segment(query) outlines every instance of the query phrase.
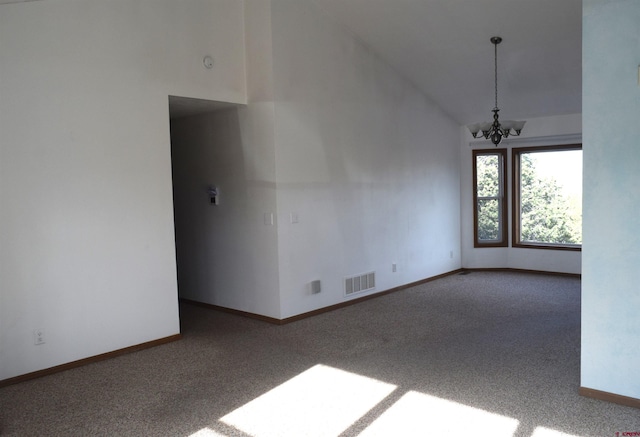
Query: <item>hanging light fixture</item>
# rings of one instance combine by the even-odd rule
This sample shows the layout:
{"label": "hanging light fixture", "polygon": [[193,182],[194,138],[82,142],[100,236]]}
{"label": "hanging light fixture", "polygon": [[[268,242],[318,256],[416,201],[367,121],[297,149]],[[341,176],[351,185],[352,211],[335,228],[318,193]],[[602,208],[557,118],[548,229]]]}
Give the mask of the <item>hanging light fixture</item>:
{"label": "hanging light fixture", "polygon": [[487,122],[472,124],[467,126],[474,138],[481,136],[487,139],[491,139],[492,143],[497,146],[501,141],[503,137],[507,139],[510,135],[519,136],[526,121],[520,121],[506,120],[501,123],[499,120],[497,68],[497,45],[501,43],[502,37],[495,36],[490,39],[491,43],[494,44],[495,88],[495,106],[493,110],[493,122]]}

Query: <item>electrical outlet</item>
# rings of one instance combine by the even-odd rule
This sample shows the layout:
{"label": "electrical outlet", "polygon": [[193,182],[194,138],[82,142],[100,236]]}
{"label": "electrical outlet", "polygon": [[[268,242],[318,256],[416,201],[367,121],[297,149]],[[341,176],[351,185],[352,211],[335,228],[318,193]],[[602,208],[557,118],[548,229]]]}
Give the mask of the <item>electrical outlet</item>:
{"label": "electrical outlet", "polygon": [[450,259],[453,259],[454,254],[453,251],[450,251]]}
{"label": "electrical outlet", "polygon": [[45,339],[44,330],[40,329],[37,329],[33,331],[34,339],[34,345],[40,345],[45,343]]}
{"label": "electrical outlet", "polygon": [[396,263],[392,263],[392,272],[397,272],[397,267]]}

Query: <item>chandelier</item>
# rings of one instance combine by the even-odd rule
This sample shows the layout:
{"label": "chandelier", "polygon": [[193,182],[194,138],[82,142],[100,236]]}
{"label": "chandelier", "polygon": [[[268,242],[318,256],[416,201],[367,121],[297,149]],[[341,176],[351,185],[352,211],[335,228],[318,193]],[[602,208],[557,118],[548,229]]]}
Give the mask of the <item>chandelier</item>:
{"label": "chandelier", "polygon": [[526,121],[520,121],[508,120],[499,122],[498,93],[497,66],[497,45],[501,43],[502,37],[495,36],[490,39],[491,43],[494,44],[495,100],[495,106],[493,110],[493,122],[485,122],[473,124],[467,126],[474,138],[481,136],[487,139],[491,139],[492,143],[497,146],[501,141],[503,137],[507,139],[510,135],[519,136]]}

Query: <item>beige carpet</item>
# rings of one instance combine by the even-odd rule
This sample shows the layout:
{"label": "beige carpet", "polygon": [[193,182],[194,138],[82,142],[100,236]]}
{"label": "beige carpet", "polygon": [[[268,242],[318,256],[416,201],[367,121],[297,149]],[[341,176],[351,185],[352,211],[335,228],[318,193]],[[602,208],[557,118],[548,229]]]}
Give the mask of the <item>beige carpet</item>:
{"label": "beige carpet", "polygon": [[613,436],[640,431],[640,410],[579,396],[580,279],[521,273],[473,272],[467,275],[455,275],[281,327],[189,305],[181,306],[184,340],[0,389],[0,434],[8,436],[367,436],[481,436],[502,437]]}

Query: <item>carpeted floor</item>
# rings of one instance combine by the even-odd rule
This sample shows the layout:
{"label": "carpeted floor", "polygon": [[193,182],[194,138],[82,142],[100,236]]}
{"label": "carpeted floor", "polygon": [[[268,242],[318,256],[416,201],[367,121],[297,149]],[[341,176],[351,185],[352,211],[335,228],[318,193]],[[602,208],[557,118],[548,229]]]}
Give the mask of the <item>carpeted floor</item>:
{"label": "carpeted floor", "polygon": [[511,437],[607,436],[640,431],[640,410],[579,396],[580,279],[523,273],[473,272],[467,275],[455,275],[281,327],[185,304],[181,309],[183,340],[0,389],[0,434],[10,436],[314,436],[431,435]]}

